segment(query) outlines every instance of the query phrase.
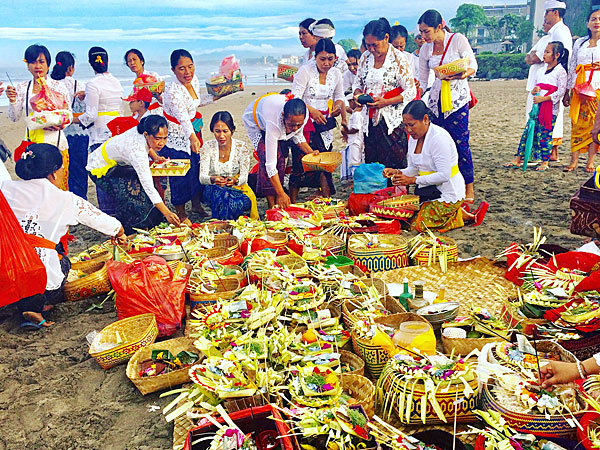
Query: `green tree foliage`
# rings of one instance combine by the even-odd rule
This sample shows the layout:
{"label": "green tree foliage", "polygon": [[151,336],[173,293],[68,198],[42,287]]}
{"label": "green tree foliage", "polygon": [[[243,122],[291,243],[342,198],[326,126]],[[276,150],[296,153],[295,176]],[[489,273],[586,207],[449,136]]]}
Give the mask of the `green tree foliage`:
{"label": "green tree foliage", "polygon": [[414,41],[415,36],[413,33],[409,33],[406,44],[405,51],[413,53],[417,48],[417,46],[416,43]]}
{"label": "green tree foliage", "polygon": [[486,20],[486,16],[482,7],[475,4],[462,4],[457,8],[456,16],[452,19],[450,21],[452,28],[468,37],[471,32],[478,26],[484,24]]}
{"label": "green tree foliage", "polygon": [[525,62],[525,54],[514,54],[502,53],[500,54],[483,54],[477,55],[478,69],[477,76],[481,78],[495,79],[498,78],[514,78],[523,79],[527,78],[529,67]]}
{"label": "green tree foliage", "polygon": [[587,35],[587,16],[590,10],[590,0],[578,0],[576,1],[567,2],[568,5],[564,20],[571,30],[573,36],[583,36]]}
{"label": "green tree foliage", "polygon": [[525,44],[530,45],[532,40],[533,30],[534,32],[534,26],[532,22],[523,20],[518,26],[516,32],[516,37],[517,39],[515,43],[518,45]]}
{"label": "green tree foliage", "polygon": [[502,27],[500,26],[499,21],[496,17],[488,17],[484,23],[484,25],[488,31],[489,35],[491,41],[498,41],[502,40],[504,36],[504,32]]}
{"label": "green tree foliage", "polygon": [[351,49],[356,48],[358,48],[358,45],[355,40],[351,39],[343,39],[338,42],[339,45],[343,47],[346,53],[348,53]]}
{"label": "green tree foliage", "polygon": [[509,13],[502,17],[499,22],[500,27],[504,28],[505,32],[505,36],[512,36],[516,35],[519,25],[524,21],[524,17],[521,17],[511,13]]}

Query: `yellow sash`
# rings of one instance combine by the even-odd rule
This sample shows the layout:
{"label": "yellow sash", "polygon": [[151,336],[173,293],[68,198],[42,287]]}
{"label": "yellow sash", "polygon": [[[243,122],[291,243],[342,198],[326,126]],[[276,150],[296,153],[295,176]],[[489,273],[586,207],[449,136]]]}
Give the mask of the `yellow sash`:
{"label": "yellow sash", "polygon": [[268,96],[278,94],[276,93],[268,93],[260,97],[255,101],[253,109],[253,119],[257,126],[262,131],[263,131],[260,127],[259,122],[258,124],[257,110],[259,102],[264,98]]}
{"label": "yellow sash", "polygon": [[230,187],[240,190],[251,200],[251,205],[250,218],[254,220],[258,220],[259,216],[257,206],[257,202],[256,197],[254,193],[247,183],[242,185],[235,185]]}
{"label": "yellow sash", "polygon": [[[458,165],[454,165],[451,169],[451,178],[458,174],[459,173],[459,169]],[[421,176],[429,175],[437,172],[434,171],[430,171],[426,172],[424,171],[420,171],[419,174]]]}
{"label": "yellow sash", "polygon": [[453,110],[452,102],[451,93],[450,81],[446,80],[442,80],[441,83],[440,99],[441,103],[441,112],[444,113]]}
{"label": "yellow sash", "polygon": [[117,111],[106,111],[102,112],[98,112],[98,116],[119,116],[119,112]]}
{"label": "yellow sash", "polygon": [[107,164],[105,166],[91,170],[90,173],[98,178],[101,178],[106,175],[109,170],[113,167],[117,165],[117,162],[109,158],[106,149],[107,143],[113,138],[109,138],[102,146],[101,149],[101,153],[103,158]]}
{"label": "yellow sash", "polygon": [[[575,90],[572,90],[573,95],[572,96],[569,115],[573,123],[577,123],[579,116],[579,112],[581,103],[581,99]],[[576,78],[575,85],[581,84],[586,81],[586,71],[591,70],[592,67],[590,63],[585,65],[579,64],[576,68],[576,72],[577,76]]]}

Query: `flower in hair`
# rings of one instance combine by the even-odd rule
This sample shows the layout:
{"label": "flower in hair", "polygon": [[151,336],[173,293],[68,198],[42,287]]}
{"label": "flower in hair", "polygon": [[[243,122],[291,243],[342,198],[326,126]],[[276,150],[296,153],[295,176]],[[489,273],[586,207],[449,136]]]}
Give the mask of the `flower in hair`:
{"label": "flower in hair", "polygon": [[286,94],[285,93],[286,101],[288,101],[294,98],[294,94],[291,92]]}
{"label": "flower in hair", "polygon": [[100,64],[103,65],[104,65],[104,63],[102,59],[101,55],[97,55],[96,60],[95,58],[95,62]]}
{"label": "flower in hair", "polygon": [[21,157],[23,159],[32,158],[36,157],[35,156],[32,150],[31,150],[24,152]]}
{"label": "flower in hair", "polygon": [[62,66],[62,64],[59,60],[56,64],[59,66]]}

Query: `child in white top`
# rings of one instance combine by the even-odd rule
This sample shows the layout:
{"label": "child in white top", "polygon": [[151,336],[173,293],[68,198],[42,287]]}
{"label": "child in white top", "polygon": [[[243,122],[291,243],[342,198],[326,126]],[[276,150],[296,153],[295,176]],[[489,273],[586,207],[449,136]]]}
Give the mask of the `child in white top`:
{"label": "child in white top", "polygon": [[352,112],[349,121],[348,126],[343,128],[342,133],[347,142],[347,146],[342,152],[342,163],[340,167],[340,171],[341,181],[352,180],[355,168],[364,163],[364,140],[363,140],[365,120],[365,113],[363,106],[352,100],[349,101]]}

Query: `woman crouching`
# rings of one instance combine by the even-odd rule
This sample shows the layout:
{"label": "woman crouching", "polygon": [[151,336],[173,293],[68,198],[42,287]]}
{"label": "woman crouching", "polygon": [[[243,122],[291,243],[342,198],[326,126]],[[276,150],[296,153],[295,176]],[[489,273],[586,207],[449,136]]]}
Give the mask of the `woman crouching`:
{"label": "woman crouching", "polygon": [[431,112],[422,100],[416,100],[410,102],[403,111],[403,122],[409,135],[408,148],[408,167],[400,170],[388,168],[384,169],[384,176],[391,179],[394,185],[416,185],[414,194],[420,197],[421,207],[412,224],[413,228],[421,232],[427,229],[443,232],[464,226],[465,221],[473,222],[474,225],[479,225],[482,221],[489,205],[483,201],[475,213],[471,213],[462,207],[465,193],[465,181],[458,168],[458,155],[454,141],[448,132],[430,121]]}

